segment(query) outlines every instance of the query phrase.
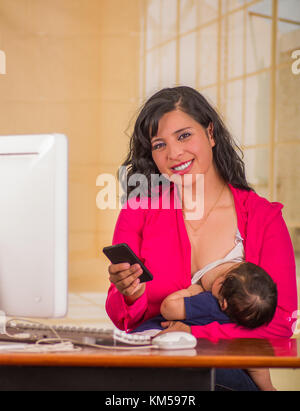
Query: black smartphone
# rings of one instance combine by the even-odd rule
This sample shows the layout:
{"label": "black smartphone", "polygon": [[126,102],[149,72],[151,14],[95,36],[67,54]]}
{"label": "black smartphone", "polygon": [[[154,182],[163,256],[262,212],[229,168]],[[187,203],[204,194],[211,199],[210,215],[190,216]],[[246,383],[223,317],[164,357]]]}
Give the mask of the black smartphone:
{"label": "black smartphone", "polygon": [[129,263],[131,265],[135,264],[139,264],[143,271],[139,278],[141,283],[153,280],[153,276],[150,272],[132,250],[126,243],[117,244],[112,246],[108,246],[103,248],[103,252],[113,264],[125,263]]}

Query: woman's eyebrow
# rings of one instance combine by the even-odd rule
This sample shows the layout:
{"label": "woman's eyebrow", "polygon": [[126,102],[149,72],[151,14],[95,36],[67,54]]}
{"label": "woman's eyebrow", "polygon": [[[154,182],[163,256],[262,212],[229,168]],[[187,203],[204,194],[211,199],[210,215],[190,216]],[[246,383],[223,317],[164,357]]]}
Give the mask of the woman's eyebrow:
{"label": "woman's eyebrow", "polygon": [[[186,129],[190,129],[193,127],[188,127],[190,126],[186,127],[180,129],[173,132],[172,134],[175,135],[182,132],[183,131],[188,130]],[[165,138],[161,137],[155,136],[151,138],[151,142],[153,142],[157,140],[162,140]]]}
{"label": "woman's eyebrow", "polygon": [[188,129],[189,129],[193,128],[188,126],[183,128],[182,128],[173,132],[173,134],[177,134]]}
{"label": "woman's eyebrow", "polygon": [[154,142],[158,140],[163,140],[163,138],[161,137],[155,136],[151,138],[151,142]]}

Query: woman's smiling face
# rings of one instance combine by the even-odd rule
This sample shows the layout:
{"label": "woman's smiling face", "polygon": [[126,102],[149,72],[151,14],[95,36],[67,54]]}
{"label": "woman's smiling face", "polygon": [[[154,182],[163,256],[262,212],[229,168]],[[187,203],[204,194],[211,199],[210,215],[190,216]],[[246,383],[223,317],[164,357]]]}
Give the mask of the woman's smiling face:
{"label": "woman's smiling face", "polygon": [[175,174],[181,175],[190,174],[194,175],[201,174],[207,174],[213,165],[213,160],[212,147],[216,146],[212,134],[212,126],[208,127],[207,131],[196,121],[189,115],[179,110],[174,110],[163,115],[159,122],[157,135],[152,137],[151,141],[152,149],[152,157],[160,172],[165,174],[170,177]]}

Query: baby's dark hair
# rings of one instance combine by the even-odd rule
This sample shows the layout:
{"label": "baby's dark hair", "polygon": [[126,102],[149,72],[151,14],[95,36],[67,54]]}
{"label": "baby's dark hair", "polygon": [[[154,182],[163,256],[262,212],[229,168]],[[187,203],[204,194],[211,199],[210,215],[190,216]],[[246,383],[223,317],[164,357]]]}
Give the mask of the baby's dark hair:
{"label": "baby's dark hair", "polygon": [[273,319],[277,304],[277,286],[267,272],[260,267],[250,262],[246,262],[232,268],[226,275],[225,279],[222,284],[219,292],[219,296],[222,300],[226,299],[227,305],[225,312],[231,320],[241,326],[252,329],[269,323]]}

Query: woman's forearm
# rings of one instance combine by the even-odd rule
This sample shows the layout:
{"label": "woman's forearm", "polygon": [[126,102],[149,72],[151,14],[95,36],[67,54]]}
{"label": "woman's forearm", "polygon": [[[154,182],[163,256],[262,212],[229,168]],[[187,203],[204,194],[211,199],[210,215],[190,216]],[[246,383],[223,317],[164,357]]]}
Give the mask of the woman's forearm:
{"label": "woman's forearm", "polygon": [[144,317],[147,311],[148,307],[148,302],[146,292],[145,292],[131,304],[127,304],[124,297],[116,288],[113,284],[112,284],[108,292],[108,296],[106,302],[106,310],[108,315],[117,328],[128,331],[134,329],[140,324]]}

